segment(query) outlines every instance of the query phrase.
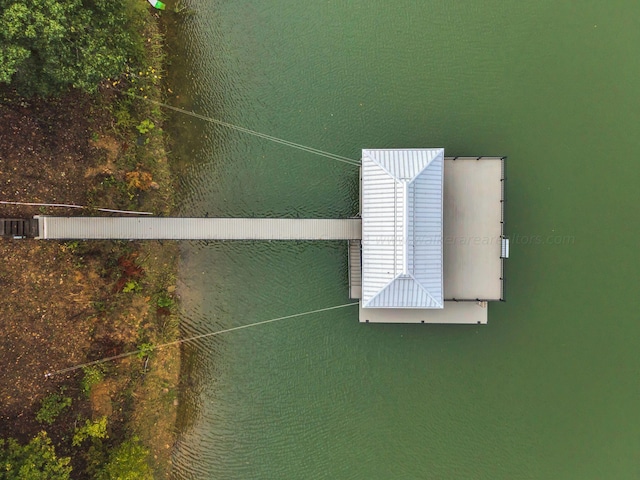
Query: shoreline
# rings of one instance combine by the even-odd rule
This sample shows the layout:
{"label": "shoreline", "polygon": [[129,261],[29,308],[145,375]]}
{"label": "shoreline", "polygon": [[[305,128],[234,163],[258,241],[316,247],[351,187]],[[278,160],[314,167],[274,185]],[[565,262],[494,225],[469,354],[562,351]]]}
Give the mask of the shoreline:
{"label": "shoreline", "polygon": [[[0,243],[1,258],[0,285],[8,294],[0,301],[1,327],[0,357],[7,368],[0,376],[0,397],[3,406],[0,424],[4,439],[11,437],[24,445],[45,430],[58,458],[70,458],[71,479],[94,474],[121,450],[131,445],[156,478],[170,478],[172,453],[177,437],[178,388],[181,365],[180,345],[155,350],[154,346],[180,339],[176,282],[179,248],[175,242],[61,242],[3,239]],[[32,217],[39,214],[102,215],[96,208],[147,210],[164,217],[175,210],[172,167],[167,157],[167,138],[162,129],[165,116],[156,105],[123,94],[128,88],[156,100],[163,100],[164,37],[157,12],[144,9],[145,68],[116,80],[103,83],[96,97],[73,91],[58,99],[24,100],[7,88],[0,90],[0,195],[3,200],[43,203],[74,203],[90,207],[71,211],[44,206],[2,205],[3,217]],[[137,349],[138,355],[45,378],[42,374]],[[82,440],[83,425],[91,426]]]}

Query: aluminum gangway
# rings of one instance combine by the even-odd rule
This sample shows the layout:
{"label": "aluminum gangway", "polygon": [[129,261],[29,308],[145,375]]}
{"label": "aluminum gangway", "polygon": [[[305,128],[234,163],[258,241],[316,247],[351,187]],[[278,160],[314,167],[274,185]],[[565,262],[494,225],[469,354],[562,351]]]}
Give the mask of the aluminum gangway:
{"label": "aluminum gangway", "polygon": [[305,219],[283,218],[189,218],[167,217],[69,217],[37,216],[38,226],[38,239],[79,240],[106,239],[135,240],[359,240],[362,235],[361,219]]}

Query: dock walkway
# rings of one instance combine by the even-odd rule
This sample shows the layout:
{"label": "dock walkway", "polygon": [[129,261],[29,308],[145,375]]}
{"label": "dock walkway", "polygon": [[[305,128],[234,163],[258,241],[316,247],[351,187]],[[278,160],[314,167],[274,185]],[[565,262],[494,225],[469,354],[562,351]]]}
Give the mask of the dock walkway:
{"label": "dock walkway", "polygon": [[76,239],[81,240],[102,239],[151,240],[356,240],[362,237],[361,219],[284,219],[262,218],[184,218],[162,217],[62,217],[38,216],[39,239]]}

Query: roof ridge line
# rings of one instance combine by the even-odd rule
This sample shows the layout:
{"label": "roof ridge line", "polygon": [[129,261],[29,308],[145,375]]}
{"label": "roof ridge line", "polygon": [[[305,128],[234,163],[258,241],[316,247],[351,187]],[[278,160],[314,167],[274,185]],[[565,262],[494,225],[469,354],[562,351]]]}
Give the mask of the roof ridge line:
{"label": "roof ridge line", "polygon": [[428,297],[438,308],[443,308],[443,304],[434,298],[433,296],[425,287],[421,282],[417,280],[415,276],[411,273],[406,275],[402,274],[398,274],[394,277],[382,288],[372,297],[368,301],[361,306],[365,308],[392,285],[395,281],[401,278],[405,278],[410,277]]}
{"label": "roof ridge line", "polygon": [[414,183],[420,176],[434,161],[440,157],[442,157],[443,162],[444,160],[444,148],[436,148],[427,150],[439,150],[439,153],[434,156],[413,178],[407,181],[408,185],[410,185]]}
{"label": "roof ridge line", "polygon": [[426,294],[438,307],[442,308],[443,304],[434,298],[432,294],[426,288],[412,273],[407,274],[412,278],[415,282]]}
{"label": "roof ridge line", "polygon": [[[376,159],[369,155],[366,155],[368,159],[372,161],[375,165],[385,172],[389,177],[393,178],[396,182],[397,183],[403,181],[396,176],[397,175],[392,174],[389,170],[379,163]],[[367,152],[370,150],[363,150],[363,152]]]}
{"label": "roof ridge line", "polygon": [[367,301],[362,305],[364,309],[365,308],[376,298],[379,296],[397,279],[399,275],[396,275],[373,296]]}

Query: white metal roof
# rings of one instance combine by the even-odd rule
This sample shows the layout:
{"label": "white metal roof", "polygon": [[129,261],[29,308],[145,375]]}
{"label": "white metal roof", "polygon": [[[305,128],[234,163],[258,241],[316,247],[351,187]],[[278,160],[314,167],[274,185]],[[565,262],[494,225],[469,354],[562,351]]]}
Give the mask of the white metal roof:
{"label": "white metal roof", "polygon": [[362,308],[443,308],[443,258],[442,254],[443,214],[443,176],[444,148],[432,149],[374,150],[362,150]]}

